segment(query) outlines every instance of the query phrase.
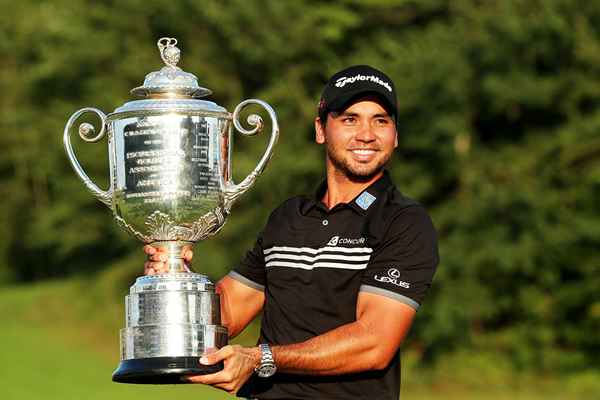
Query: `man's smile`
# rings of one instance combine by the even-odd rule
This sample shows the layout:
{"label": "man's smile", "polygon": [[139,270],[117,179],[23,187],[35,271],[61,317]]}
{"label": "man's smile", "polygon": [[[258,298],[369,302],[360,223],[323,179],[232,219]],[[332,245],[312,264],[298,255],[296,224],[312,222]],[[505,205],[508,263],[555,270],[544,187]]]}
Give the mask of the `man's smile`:
{"label": "man's smile", "polygon": [[378,151],[377,149],[367,148],[356,148],[354,149],[350,149],[350,151],[356,160],[361,161],[369,161],[375,156]]}

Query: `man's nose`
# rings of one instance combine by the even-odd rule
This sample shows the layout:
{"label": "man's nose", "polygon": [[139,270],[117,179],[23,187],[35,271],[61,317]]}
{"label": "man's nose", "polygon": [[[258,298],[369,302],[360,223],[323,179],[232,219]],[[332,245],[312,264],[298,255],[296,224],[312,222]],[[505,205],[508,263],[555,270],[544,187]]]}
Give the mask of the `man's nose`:
{"label": "man's nose", "polygon": [[366,123],[362,123],[355,137],[356,140],[364,142],[370,142],[375,140],[375,136],[373,132],[372,131],[370,124]]}

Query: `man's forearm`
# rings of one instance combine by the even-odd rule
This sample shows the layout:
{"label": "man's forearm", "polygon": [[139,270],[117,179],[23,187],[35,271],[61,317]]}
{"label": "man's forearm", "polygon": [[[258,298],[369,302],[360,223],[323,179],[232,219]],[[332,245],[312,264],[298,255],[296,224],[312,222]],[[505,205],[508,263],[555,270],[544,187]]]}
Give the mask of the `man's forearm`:
{"label": "man's forearm", "polygon": [[369,370],[380,370],[386,368],[395,355],[408,332],[415,314],[414,309],[395,300],[364,292],[359,294],[357,305],[357,318],[355,322],[349,323],[300,343],[287,345],[273,346],[273,352],[278,371],[282,372],[315,375],[333,375],[353,373]]}
{"label": "man's forearm", "polygon": [[264,303],[264,292],[249,287],[227,276],[219,281],[216,286],[216,291],[220,297],[221,323],[228,329],[229,337],[232,338],[238,335],[256,316],[262,308]]}
{"label": "man's forearm", "polygon": [[300,343],[287,345],[273,346],[274,357],[279,372],[318,375],[335,375],[359,372],[367,370],[382,369],[386,367],[391,358],[381,346],[381,339],[375,334],[369,331],[369,327],[357,321],[340,327]]}

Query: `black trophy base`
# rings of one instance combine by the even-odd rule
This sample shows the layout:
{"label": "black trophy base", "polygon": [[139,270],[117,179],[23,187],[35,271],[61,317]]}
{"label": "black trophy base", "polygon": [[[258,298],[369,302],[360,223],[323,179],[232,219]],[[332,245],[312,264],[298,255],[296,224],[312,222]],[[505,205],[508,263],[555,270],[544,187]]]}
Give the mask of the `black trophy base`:
{"label": "black trophy base", "polygon": [[122,383],[147,384],[182,384],[189,383],[182,379],[184,376],[209,374],[217,372],[223,369],[223,362],[214,365],[204,366],[199,363],[199,357],[155,357],[153,358],[148,358],[124,360],[120,362],[119,366],[112,376],[112,381]]}

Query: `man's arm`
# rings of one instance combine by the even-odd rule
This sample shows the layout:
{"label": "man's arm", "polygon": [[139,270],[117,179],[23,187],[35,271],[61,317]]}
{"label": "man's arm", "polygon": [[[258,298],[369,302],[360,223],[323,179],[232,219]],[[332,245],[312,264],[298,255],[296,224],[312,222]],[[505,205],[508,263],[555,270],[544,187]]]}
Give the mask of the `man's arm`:
{"label": "man's arm", "polygon": [[229,337],[232,338],[238,335],[256,316],[263,308],[265,297],[263,291],[253,288],[238,281],[228,276],[224,276],[216,285],[216,291],[220,296],[221,322],[228,329]]}
{"label": "man's arm", "polygon": [[413,308],[394,299],[366,292],[360,292],[358,297],[356,314],[357,318],[355,322],[343,325],[335,329],[300,343],[283,346],[273,346],[273,351],[278,370],[282,372],[318,375],[335,375],[359,372],[369,370],[384,369],[394,356],[409,330],[416,312]]}
{"label": "man's arm", "polygon": [[[300,343],[272,347],[278,371],[283,372],[316,375],[337,375],[385,368],[396,353],[411,325],[416,312],[413,308],[394,299],[366,292],[359,292],[356,311],[357,320]],[[201,358],[201,363],[209,365],[224,360],[225,369],[214,374],[188,377],[188,381],[213,385],[234,394],[252,374],[260,359],[260,352],[257,347],[247,348],[239,346],[227,346],[218,351]]]}

